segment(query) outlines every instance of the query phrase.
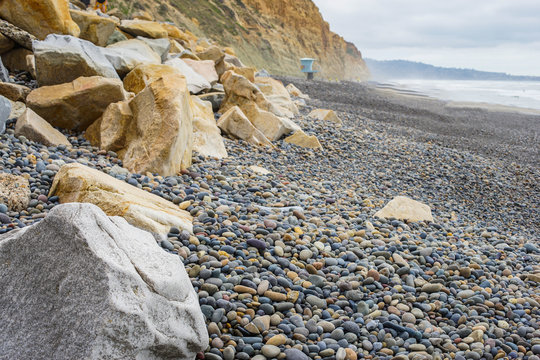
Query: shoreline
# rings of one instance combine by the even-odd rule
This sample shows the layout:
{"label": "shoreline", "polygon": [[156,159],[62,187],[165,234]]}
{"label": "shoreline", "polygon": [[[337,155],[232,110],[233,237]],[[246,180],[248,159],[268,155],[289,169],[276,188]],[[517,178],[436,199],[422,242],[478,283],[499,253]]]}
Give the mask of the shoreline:
{"label": "shoreline", "polygon": [[397,95],[409,97],[416,97],[436,100],[446,103],[449,108],[481,109],[493,112],[500,112],[515,113],[540,116],[540,109],[513,105],[508,105],[499,103],[482,101],[471,101],[451,100],[437,97],[418,90],[406,88],[405,86],[401,87],[399,83],[391,82],[367,81],[366,83],[375,89],[392,95]]}
{"label": "shoreline", "polygon": [[285,83],[292,82],[302,91],[311,95],[311,105],[325,108],[329,108],[365,118],[385,127],[390,133],[402,135],[415,141],[436,144],[461,151],[465,150],[473,154],[508,162],[537,167],[540,162],[540,114],[524,112],[522,108],[516,108],[487,104],[450,102],[410,93],[405,94],[389,89],[380,89],[369,83],[346,82],[336,83],[316,80],[312,81],[289,77],[276,77]]}

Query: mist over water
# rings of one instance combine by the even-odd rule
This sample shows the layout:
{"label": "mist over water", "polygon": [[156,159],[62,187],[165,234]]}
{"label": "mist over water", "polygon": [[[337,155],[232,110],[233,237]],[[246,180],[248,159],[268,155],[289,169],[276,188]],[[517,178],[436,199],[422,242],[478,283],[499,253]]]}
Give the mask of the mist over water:
{"label": "mist over water", "polygon": [[398,89],[417,92],[426,95],[443,100],[459,102],[472,102],[485,103],[540,110],[540,82],[532,81],[498,81],[476,80],[438,80],[416,79],[396,79],[383,82]]}

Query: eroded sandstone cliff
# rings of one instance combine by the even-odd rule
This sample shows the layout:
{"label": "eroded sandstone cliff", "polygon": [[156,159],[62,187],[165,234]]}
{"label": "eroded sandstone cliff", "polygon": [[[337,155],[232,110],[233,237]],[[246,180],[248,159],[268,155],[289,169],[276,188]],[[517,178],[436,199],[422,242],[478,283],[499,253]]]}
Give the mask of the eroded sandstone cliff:
{"label": "eroded sandstone cliff", "polygon": [[316,68],[321,71],[318,76],[328,79],[367,79],[368,71],[359,51],[353,44],[347,42],[340,36],[330,31],[329,25],[322,17],[316,5],[310,0],[140,0],[136,2],[128,0],[111,0],[111,6],[116,7],[126,14],[131,14],[142,10],[149,11],[157,20],[171,21],[190,30],[194,33],[218,41],[221,45],[233,47],[238,56],[248,65],[267,69],[270,73],[301,76],[299,59],[303,57],[312,57],[317,59]]}

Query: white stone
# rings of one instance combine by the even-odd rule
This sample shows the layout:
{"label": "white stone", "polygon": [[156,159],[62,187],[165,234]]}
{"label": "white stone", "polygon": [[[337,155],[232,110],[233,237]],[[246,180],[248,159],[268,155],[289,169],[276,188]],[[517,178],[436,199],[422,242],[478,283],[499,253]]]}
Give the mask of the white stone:
{"label": "white stone", "polygon": [[40,86],[67,83],[72,81],[82,76],[101,76],[111,78],[119,78],[115,68],[103,54],[100,49],[91,42],[67,35],[62,35],[52,34],[47,36],[44,41],[34,41],[32,44],[35,57],[36,72],[37,80]]}
{"label": "white stone", "polygon": [[392,200],[382,209],[375,214],[376,217],[385,218],[393,218],[415,222],[422,221],[434,221],[431,211],[431,208],[427,205],[404,196],[397,196]]}
{"label": "white stone", "polygon": [[101,51],[114,67],[120,76],[124,76],[140,64],[161,64],[161,56],[153,50],[148,44],[143,41],[135,39],[131,39],[129,40],[121,41],[108,46]]}
{"label": "white stone", "polygon": [[124,219],[117,217],[108,218],[96,205],[72,203],[55,207],[44,220],[32,226],[0,236],[0,308],[2,315],[2,329],[0,336],[3,357],[7,359],[173,359],[191,360],[208,346],[208,334],[197,296],[181,261],[177,255],[168,254],[158,246],[151,234],[129,225]]}

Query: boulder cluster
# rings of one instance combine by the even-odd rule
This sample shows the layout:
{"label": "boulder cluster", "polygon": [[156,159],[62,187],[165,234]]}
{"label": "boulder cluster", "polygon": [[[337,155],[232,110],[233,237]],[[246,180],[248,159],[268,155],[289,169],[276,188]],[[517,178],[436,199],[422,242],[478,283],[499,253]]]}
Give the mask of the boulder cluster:
{"label": "boulder cluster", "polygon": [[[9,71],[25,70],[35,78],[35,89],[11,83],[7,77],[0,90],[0,94],[11,100],[24,102],[27,107],[17,126],[17,133],[49,145],[67,144],[67,140],[59,136],[53,127],[84,133],[93,146],[118,153],[128,171],[143,173],[150,172],[168,176],[190,166],[193,150],[204,156],[223,158],[227,155],[221,134],[247,141],[253,144],[271,146],[272,142],[288,136],[287,141],[300,146],[322,148],[317,139],[304,133],[293,121],[305,96],[291,84],[286,89],[281,82],[242,64],[231,48],[223,48],[168,23],[161,23],[149,20],[149,15],[132,19],[122,19],[96,11],[83,10],[61,1],[46,1],[44,6],[31,1],[24,5],[7,2],[0,7],[0,15],[9,30],[0,32],[3,41],[2,58]],[[291,92],[297,100],[292,101]]]}

